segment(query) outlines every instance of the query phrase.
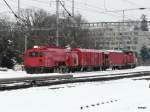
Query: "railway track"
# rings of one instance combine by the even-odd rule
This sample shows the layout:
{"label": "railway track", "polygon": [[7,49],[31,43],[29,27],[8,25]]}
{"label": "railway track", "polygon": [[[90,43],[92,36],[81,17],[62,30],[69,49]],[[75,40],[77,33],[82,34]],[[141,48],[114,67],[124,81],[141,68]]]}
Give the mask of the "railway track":
{"label": "railway track", "polygon": [[6,78],[0,79],[0,91],[9,90],[21,89],[25,88],[36,87],[47,86],[52,85],[65,84],[69,83],[86,82],[99,81],[103,81],[116,80],[126,78],[137,78],[137,77],[142,79],[143,75],[145,78],[145,76],[150,79],[149,77],[150,75],[150,71],[139,71],[141,72],[124,73],[101,75],[88,76],[74,77],[74,75],[72,74],[57,75],[49,76],[41,76],[31,77],[33,76],[27,77],[11,78]]}

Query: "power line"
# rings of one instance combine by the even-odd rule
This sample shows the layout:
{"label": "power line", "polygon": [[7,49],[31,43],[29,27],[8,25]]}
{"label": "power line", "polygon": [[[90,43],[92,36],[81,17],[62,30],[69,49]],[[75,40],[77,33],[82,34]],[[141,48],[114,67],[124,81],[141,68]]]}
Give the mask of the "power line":
{"label": "power line", "polygon": [[31,0],[34,1],[41,3],[48,4],[49,2],[41,0]]}
{"label": "power line", "polygon": [[[109,13],[105,11],[106,12],[100,12],[99,9],[101,8],[90,6],[92,5],[86,4],[86,6],[94,9],[94,10],[90,12],[92,12],[101,13],[113,16],[117,16],[113,14],[111,14]],[[70,12],[66,9],[62,3],[63,2],[60,2],[62,6],[68,14],[70,16],[71,16]],[[37,0],[31,0],[34,1],[41,3],[45,3],[43,4],[47,3],[43,1],[44,2]],[[32,5],[32,7],[38,8],[40,7],[36,7]],[[77,3],[81,3],[83,2],[79,2]],[[78,7],[78,9],[79,9],[79,8]],[[97,9],[97,10],[96,11],[96,9]],[[114,13],[114,12],[113,11],[113,13]]]}
{"label": "power line", "polygon": [[0,14],[7,13],[12,13],[9,11],[4,10],[6,11],[1,11]]}
{"label": "power line", "polygon": [[[76,8],[76,9],[81,10],[85,12],[90,12],[88,11],[100,14],[104,14],[114,17],[118,18],[118,15],[112,14],[110,14],[114,12],[101,11],[94,9],[89,8],[85,8],[81,7],[83,8],[77,7]],[[66,6],[69,7],[71,6]],[[85,9],[86,9],[86,10],[85,11]],[[120,16],[119,15],[119,17],[120,17]]]}
{"label": "power line", "polygon": [[56,1],[56,46],[59,46],[59,2],[61,1],[57,0]]}
{"label": "power line", "polygon": [[[24,2],[24,4],[22,5],[29,7],[36,8],[40,8],[40,6],[46,5],[40,9],[42,9],[49,8],[48,4],[49,6],[49,2],[44,1],[40,0],[30,0],[32,3],[30,5],[28,2]],[[44,5],[38,5],[42,3]],[[15,8],[17,8],[16,6]],[[34,2],[35,3],[33,3],[33,2]],[[35,7],[35,5],[36,5],[36,6]],[[53,11],[54,11],[54,10],[53,9]]]}
{"label": "power line", "polygon": [[[74,2],[78,3],[79,6],[79,4],[82,5],[92,7],[99,8],[99,9],[103,10],[105,9],[98,6],[92,5],[87,3],[76,1]],[[73,1],[69,0],[67,0],[71,2]]]}
{"label": "power line", "polygon": [[37,2],[41,4],[41,3],[47,5],[49,4],[49,2],[37,0],[30,0],[36,2]]}
{"label": "power line", "polygon": [[[32,1],[40,3],[48,4],[49,2],[48,1],[38,0],[30,0],[31,1]],[[17,0],[12,0],[15,2]],[[28,0],[26,0],[26,1],[30,1]]]}
{"label": "power line", "polygon": [[106,0],[104,0],[104,6],[105,12],[107,10],[106,5]]}
{"label": "power line", "polygon": [[[111,14],[111,13],[118,13],[118,12],[110,12],[105,9],[105,11],[100,11],[100,10],[104,10],[103,8],[97,7],[87,3],[79,2],[78,1],[75,1],[76,3],[78,3],[78,4],[83,4],[84,6],[88,7],[89,9],[88,9],[90,12],[96,12],[96,13],[106,14],[106,15],[109,15],[114,17],[114,16],[118,18],[117,16],[119,15]],[[76,7],[76,9],[79,9],[80,10],[81,9],[82,11],[87,12],[87,7],[86,10],[83,10],[83,7],[82,8],[79,8],[79,7],[78,8]],[[126,16],[126,18],[130,18]],[[121,16],[121,17],[123,17]],[[69,0],[70,1],[70,0]],[[78,5],[79,6],[79,5]],[[92,9],[91,9],[92,8]],[[122,15],[122,14],[121,14]],[[120,16],[119,17],[120,17]]]}
{"label": "power line", "polygon": [[137,4],[137,3],[129,1],[130,0],[123,0],[121,1],[126,2],[130,4],[130,5],[134,5],[139,7],[140,5]]}
{"label": "power line", "polygon": [[[75,2],[80,3],[80,4],[84,4],[86,6],[90,8],[92,8],[95,9],[95,10],[92,11],[91,12],[95,12],[96,11],[97,13],[103,13],[103,14],[112,15],[112,16],[117,16],[117,15],[109,14],[107,12],[100,12],[99,9],[103,9],[99,7],[96,7],[89,4],[88,4],[87,3],[85,4],[83,2],[77,2],[76,0]],[[60,1],[60,3],[64,9],[68,13],[69,16],[71,16],[71,13],[65,7],[63,3]],[[42,1],[39,1],[39,0],[32,0],[32,1],[36,1],[41,3]],[[44,1],[43,1],[44,4]],[[98,9],[96,10],[96,9]],[[70,0],[69,1],[70,1]],[[72,1],[71,1],[72,2]],[[78,8],[79,9],[79,8]],[[81,8],[80,8],[81,9]],[[87,12],[87,11],[86,11]]]}
{"label": "power line", "polygon": [[[87,7],[94,9],[96,9],[96,13],[103,13],[104,14],[105,13],[109,15],[114,16],[113,14],[109,14],[112,13],[118,13],[118,10],[114,11],[115,10],[111,11],[105,9],[105,11],[98,11],[103,9],[104,10],[103,8],[97,7],[87,3],[75,1],[77,4],[78,2],[78,6],[82,4],[86,6]],[[133,15],[130,17],[129,18],[126,14],[126,17],[127,19],[134,18],[136,17],[133,17]],[[104,0],[104,4],[106,5],[106,0]],[[130,2],[131,5],[131,2],[132,1],[127,0],[125,1]],[[138,5],[136,3],[134,4],[134,2],[132,2],[132,4],[136,5]],[[123,12],[123,10],[120,10],[120,12]],[[121,0],[124,1],[126,0]],[[81,10],[84,11],[86,10]],[[90,11],[93,12],[95,11]],[[69,1],[71,0],[67,0]],[[139,5],[138,6],[139,8]],[[105,5],[105,7],[106,7],[106,6]],[[83,8],[83,7],[82,6],[82,8]],[[121,13],[121,15],[122,15],[122,14]]]}
{"label": "power line", "polygon": [[[105,9],[98,6],[92,5],[87,3],[76,1],[75,2],[79,5],[77,6],[81,5],[85,5],[84,6],[93,8],[103,10]],[[73,1],[69,0],[67,0],[71,2]]]}
{"label": "power line", "polygon": [[61,5],[68,14],[68,15],[72,17],[71,13],[69,12],[61,1],[59,1]]}
{"label": "power line", "polygon": [[7,2],[6,0],[3,0],[7,6],[11,11],[16,18],[19,18],[16,13],[15,13],[11,7]]}

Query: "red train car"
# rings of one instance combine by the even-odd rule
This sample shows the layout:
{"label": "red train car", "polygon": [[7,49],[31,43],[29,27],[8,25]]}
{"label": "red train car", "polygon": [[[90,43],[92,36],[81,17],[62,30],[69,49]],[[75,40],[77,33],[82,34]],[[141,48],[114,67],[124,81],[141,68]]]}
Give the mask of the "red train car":
{"label": "red train car", "polygon": [[136,65],[137,60],[135,54],[133,52],[129,51],[125,51],[124,53],[126,54],[127,66],[127,68],[134,68]]}
{"label": "red train car", "polygon": [[106,69],[108,66],[107,61],[105,60],[109,60],[106,58],[108,58],[107,53],[106,55],[104,51],[97,50],[87,49],[75,48],[71,50],[76,52],[77,52],[77,53],[79,60],[78,59],[79,63],[78,68],[84,71],[84,70],[91,69],[98,70],[102,69]]}
{"label": "red train car", "polygon": [[53,72],[55,70],[64,70],[66,66],[68,66],[72,67],[77,66],[78,62],[78,58],[76,54],[77,53],[72,52],[69,50],[64,48],[50,47],[38,47],[40,48],[36,48],[30,49],[25,52],[24,59],[24,64],[25,68],[28,73],[32,73],[49,72]]}
{"label": "red train car", "polygon": [[127,68],[131,68],[135,66],[135,57],[133,53],[131,52],[117,51],[109,51],[109,64],[112,69],[120,69]]}
{"label": "red train car", "polygon": [[100,70],[104,70],[110,67],[113,69],[130,68],[136,67],[135,66],[135,59],[134,53],[125,51],[107,51],[88,49],[84,49],[78,48],[70,49],[54,47],[50,47],[44,46],[46,47],[41,47],[30,49],[29,49],[25,52],[24,59],[24,66],[27,72],[30,73],[34,73],[53,72],[67,72],[72,71],[70,72],[79,71],[83,71]]}

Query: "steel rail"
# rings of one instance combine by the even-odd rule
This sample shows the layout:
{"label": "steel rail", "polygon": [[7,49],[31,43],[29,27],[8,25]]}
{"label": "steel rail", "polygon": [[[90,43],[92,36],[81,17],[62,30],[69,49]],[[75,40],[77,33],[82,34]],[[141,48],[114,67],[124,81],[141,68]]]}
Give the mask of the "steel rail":
{"label": "steel rail", "polygon": [[122,73],[115,74],[99,75],[92,76],[78,77],[73,77],[73,75],[67,74],[62,75],[48,76],[44,76],[28,77],[12,78],[6,78],[0,79],[0,90],[9,90],[20,89],[27,88],[35,86],[37,87],[46,86],[62,84],[73,83],[82,82],[86,82],[101,81],[105,81],[116,80],[126,78],[140,77],[145,76],[150,76],[150,71],[141,71],[139,72]]}

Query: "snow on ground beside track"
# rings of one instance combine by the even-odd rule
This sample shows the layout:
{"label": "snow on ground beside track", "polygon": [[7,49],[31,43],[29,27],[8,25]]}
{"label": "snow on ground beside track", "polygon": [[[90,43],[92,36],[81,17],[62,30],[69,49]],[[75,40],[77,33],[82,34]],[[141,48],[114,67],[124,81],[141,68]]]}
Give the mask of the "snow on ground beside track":
{"label": "snow on ground beside track", "polygon": [[77,73],[73,73],[74,77],[90,76],[99,75],[105,75],[109,74],[107,75],[111,74],[115,74],[118,73],[116,74],[121,73],[128,73],[135,72],[146,71],[150,71],[150,66],[140,66],[138,67],[137,67],[133,69],[127,69],[117,70],[113,70],[109,69],[105,71],[101,71],[91,72],[87,72]]}
{"label": "snow on ground beside track", "polygon": [[52,76],[58,75],[62,75],[64,74],[56,73],[50,73],[36,74],[28,74],[24,71],[19,71],[10,70],[6,71],[0,71],[0,79],[5,78],[12,78],[25,77],[30,77],[43,76],[47,76],[51,75]]}
{"label": "snow on ground beside track", "polygon": [[87,76],[101,75],[117,74],[120,73],[130,73],[135,72],[146,71],[150,71],[150,66],[141,66],[137,67],[133,69],[127,69],[117,70],[113,70],[109,69],[105,71],[99,71],[89,72],[85,72],[71,73],[75,76],[73,77],[80,77],[84,76],[82,77]]}
{"label": "snow on ground beside track", "polygon": [[[100,75],[112,74],[121,73],[137,72],[142,71],[150,71],[150,66],[140,66],[138,67],[137,67],[133,69],[116,70],[111,70],[109,69],[105,71],[101,71],[87,72],[80,72],[72,73],[68,73],[66,74],[73,75],[75,77],[89,76]],[[31,77],[42,76],[47,76],[64,75],[60,73],[52,73],[36,74],[28,74],[24,71],[17,71],[9,70],[7,71],[0,71],[0,79],[5,78],[9,78],[24,77],[29,77],[33,76]]]}
{"label": "snow on ground beside track", "polygon": [[54,86],[42,87],[36,87],[27,89],[8,91],[0,92],[0,96],[1,102],[0,101],[1,108],[1,112],[150,112],[150,94],[149,81],[142,80],[138,81],[135,81],[127,79],[122,80],[103,82],[79,83],[71,84],[66,84]]}

